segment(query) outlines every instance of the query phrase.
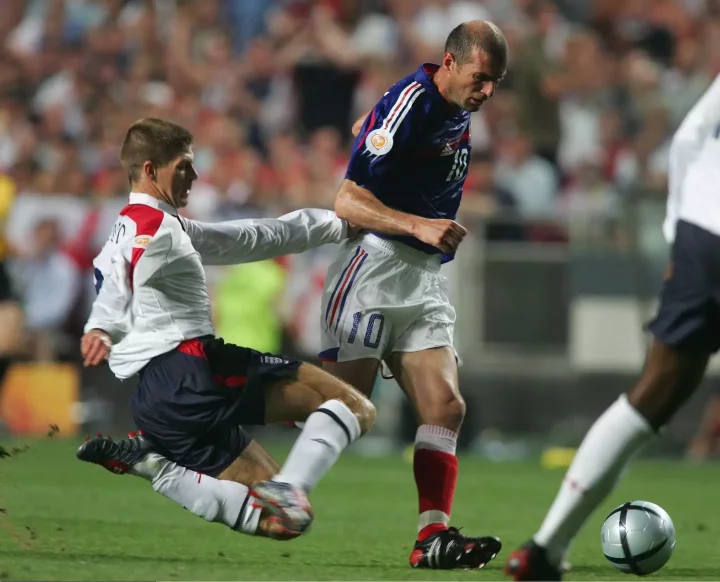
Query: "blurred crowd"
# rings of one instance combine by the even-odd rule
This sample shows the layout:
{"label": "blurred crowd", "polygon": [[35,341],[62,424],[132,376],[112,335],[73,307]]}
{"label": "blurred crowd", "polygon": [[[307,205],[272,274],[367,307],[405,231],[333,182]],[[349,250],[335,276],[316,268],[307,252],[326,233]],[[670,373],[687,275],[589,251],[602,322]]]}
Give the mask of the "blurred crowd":
{"label": "blurred crowd", "polygon": [[[510,44],[510,69],[496,96],[472,117],[473,157],[460,219],[485,223],[484,236],[493,241],[624,246],[629,238],[623,215],[628,199],[665,196],[669,140],[675,127],[720,70],[720,0],[0,0],[0,215],[6,243],[1,250],[24,311],[24,348],[40,360],[72,356],[92,294],[91,265],[129,191],[127,180],[118,162],[118,150],[128,124],[144,116],[167,117],[188,127],[196,137],[196,165],[199,175],[186,214],[205,221],[279,214],[300,207],[330,207],[351,148],[350,126],[396,81],[425,61],[439,62],[447,33],[463,20],[486,19],[499,24]],[[288,336],[298,352],[314,353],[318,334],[315,312],[329,250],[321,249],[306,256],[211,272],[218,330],[229,340],[275,351]]]}

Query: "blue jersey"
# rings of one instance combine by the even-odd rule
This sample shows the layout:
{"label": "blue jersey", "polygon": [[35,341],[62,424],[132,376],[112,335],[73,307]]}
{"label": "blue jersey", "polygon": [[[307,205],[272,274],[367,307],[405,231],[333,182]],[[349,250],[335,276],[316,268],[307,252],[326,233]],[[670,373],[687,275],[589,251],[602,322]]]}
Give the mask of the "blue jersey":
{"label": "blue jersey", "polygon": [[[392,86],[371,111],[355,141],[346,177],[371,192],[388,207],[407,213],[428,218],[456,219],[467,174],[470,154],[470,113],[449,104],[440,94],[431,77],[439,69],[438,65],[423,64],[417,71]],[[374,232],[378,236],[398,240],[414,248],[433,254],[442,252],[412,237],[386,235]],[[443,262],[451,260],[453,255],[444,255]]]}

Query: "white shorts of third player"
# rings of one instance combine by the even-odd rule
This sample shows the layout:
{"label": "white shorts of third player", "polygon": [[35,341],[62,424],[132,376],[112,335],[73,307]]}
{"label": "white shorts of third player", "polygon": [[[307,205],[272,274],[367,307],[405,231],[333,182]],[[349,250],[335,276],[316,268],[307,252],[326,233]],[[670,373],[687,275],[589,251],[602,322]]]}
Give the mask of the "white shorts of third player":
{"label": "white shorts of third player", "polygon": [[447,279],[440,274],[440,255],[429,255],[398,242],[385,240],[371,234],[366,234],[353,240],[346,241],[340,245],[337,258],[328,270],[322,300],[321,321],[322,337],[320,359],[327,361],[350,361],[365,358],[385,359],[395,352],[414,352],[436,347],[453,346],[455,311],[448,299]]}

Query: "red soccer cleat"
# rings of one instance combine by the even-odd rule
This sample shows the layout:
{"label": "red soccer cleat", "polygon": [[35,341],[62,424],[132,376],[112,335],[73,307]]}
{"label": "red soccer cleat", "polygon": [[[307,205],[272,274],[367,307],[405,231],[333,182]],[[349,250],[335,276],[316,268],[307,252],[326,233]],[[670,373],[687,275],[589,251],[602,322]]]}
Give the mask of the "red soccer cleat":
{"label": "red soccer cleat", "polygon": [[548,559],[545,549],[539,546],[531,540],[510,554],[505,568],[504,573],[516,581],[560,581],[562,578],[562,573],[560,569],[552,565]]}

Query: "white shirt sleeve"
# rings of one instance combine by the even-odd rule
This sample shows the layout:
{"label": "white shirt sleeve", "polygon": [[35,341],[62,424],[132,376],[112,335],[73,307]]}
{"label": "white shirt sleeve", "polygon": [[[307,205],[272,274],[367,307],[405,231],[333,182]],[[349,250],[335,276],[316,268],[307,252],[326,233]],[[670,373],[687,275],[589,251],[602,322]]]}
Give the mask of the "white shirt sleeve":
{"label": "white shirt sleeve", "polygon": [[92,306],[90,315],[84,329],[85,334],[94,329],[99,329],[109,334],[113,343],[118,343],[131,329],[131,311],[130,307],[132,296],[132,292],[129,285],[129,276],[130,264],[121,251],[112,257],[112,265],[110,273],[106,274],[99,292]]}
{"label": "white shirt sleeve", "polygon": [[317,209],[302,209],[282,216],[276,219],[258,219],[208,223],[182,219],[182,223],[195,248],[199,253],[204,264],[209,265],[225,265],[245,263],[264,260],[288,254],[294,254],[329,243],[340,243],[347,235],[347,223],[336,216],[332,211]]}
{"label": "white shirt sleeve", "polygon": [[110,272],[105,274],[100,290],[92,306],[90,315],[84,329],[86,333],[92,329],[101,329],[110,335],[113,343],[119,342],[132,328],[131,302],[134,289],[147,285],[168,265],[171,258],[172,242],[172,233],[166,229],[160,229],[158,233],[152,237],[141,235],[131,239],[127,245],[118,249],[111,259]]}

